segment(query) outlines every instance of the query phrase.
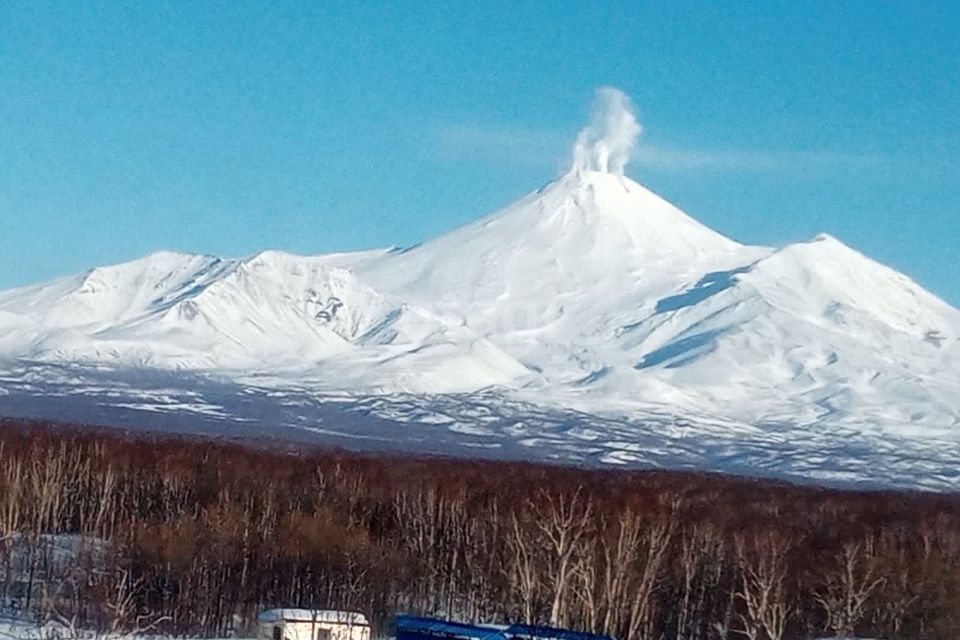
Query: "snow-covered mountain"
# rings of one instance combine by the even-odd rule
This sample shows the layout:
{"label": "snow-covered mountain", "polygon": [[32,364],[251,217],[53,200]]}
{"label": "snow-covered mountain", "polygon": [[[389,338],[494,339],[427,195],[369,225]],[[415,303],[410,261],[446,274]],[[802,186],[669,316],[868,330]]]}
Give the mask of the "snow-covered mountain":
{"label": "snow-covered mountain", "polygon": [[706,228],[634,182],[612,173],[572,173],[499,213],[405,253],[378,257],[362,268],[365,277],[378,286],[438,313],[452,313],[538,374],[547,388],[565,398],[565,402],[597,400],[589,406],[612,408],[659,402],[754,422],[773,419],[812,422],[830,415],[955,432],[960,411],[960,313],[905,277],[870,260],[826,235],[776,251],[740,245]]}
{"label": "snow-covered mountain", "polygon": [[[73,370],[82,389],[82,371],[107,371],[129,391],[143,371],[178,371],[185,382],[198,376],[249,388],[304,392],[318,398],[382,398],[373,414],[457,431],[471,420],[428,414],[447,397],[495,416],[500,398],[521,442],[525,436],[521,406],[566,413],[565,428],[580,415],[611,423],[685,424],[686,448],[696,441],[698,424],[765,430],[775,439],[785,424],[815,438],[831,431],[882,440],[938,442],[955,451],[960,443],[960,313],[907,278],[825,235],[777,250],[739,244],[702,225],[623,175],[577,169],[499,212],[414,248],[305,257],[270,251],[240,260],[166,253],[0,294],[0,353],[7,396],[27,377],[41,396],[48,372]],[[603,441],[605,434],[596,424],[587,442]],[[649,463],[643,455],[606,461]],[[817,456],[829,462],[829,441]],[[309,412],[296,419],[309,425]]]}
{"label": "snow-covered mountain", "polygon": [[628,97],[614,87],[599,88],[591,121],[577,136],[570,172],[500,211],[414,248],[302,257],[270,250],[242,260],[166,253],[0,294],[0,414],[334,444],[347,447],[604,464],[693,468],[841,483],[960,489],[960,313],[904,276],[825,236],[779,249],[742,245],[704,226],[623,174],[641,129]]}

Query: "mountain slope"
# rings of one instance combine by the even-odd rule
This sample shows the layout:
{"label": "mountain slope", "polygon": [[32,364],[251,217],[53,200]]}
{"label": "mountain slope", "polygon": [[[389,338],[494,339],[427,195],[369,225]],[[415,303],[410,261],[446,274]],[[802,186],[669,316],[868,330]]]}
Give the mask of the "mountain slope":
{"label": "mountain slope", "polygon": [[466,316],[470,325],[496,331],[540,329],[570,312],[588,308],[618,310],[627,299],[641,304],[707,271],[740,265],[768,253],[765,249],[740,245],[703,226],[648,190],[620,175],[583,171],[565,176],[499,212],[402,253],[386,255],[358,267],[365,276],[383,288],[434,309],[447,309]]}
{"label": "mountain slope", "polygon": [[826,418],[902,428],[923,424],[925,432],[958,435],[955,428],[960,410],[960,374],[958,370],[958,313],[907,278],[860,255],[832,238],[823,236],[811,242],[792,245],[742,269],[712,275],[689,293],[657,303],[665,312],[654,315],[625,333],[624,351],[646,351],[636,367],[679,389],[696,389],[709,405],[747,421],[780,420],[813,422]]}
{"label": "mountain slope", "polygon": [[[368,258],[370,254],[341,254],[308,258],[277,252],[265,252],[240,261],[162,253],[122,265],[96,269],[84,275],[0,294],[0,312],[7,329],[6,358],[59,362],[101,363],[112,366],[199,370],[211,372],[270,371],[301,378],[313,370],[328,369],[337,388],[358,383],[369,389],[430,391],[439,385],[449,391],[506,383],[527,370],[465,328],[408,305],[372,289],[344,266]],[[457,363],[463,376],[452,385],[441,384],[450,363]]]}

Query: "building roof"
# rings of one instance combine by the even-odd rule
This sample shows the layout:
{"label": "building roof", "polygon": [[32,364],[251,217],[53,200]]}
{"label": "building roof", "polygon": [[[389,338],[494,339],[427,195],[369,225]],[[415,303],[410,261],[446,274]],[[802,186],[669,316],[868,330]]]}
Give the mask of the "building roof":
{"label": "building roof", "polygon": [[332,610],[293,609],[285,608],[266,610],[260,613],[257,620],[262,623],[277,622],[315,622],[333,624],[341,624],[359,626],[364,626],[369,624],[366,618],[362,613]]}
{"label": "building roof", "polygon": [[562,640],[613,640],[609,637],[601,635],[556,628],[518,624],[501,626],[497,625],[476,625],[437,619],[409,616],[398,616],[396,622],[397,640],[523,640],[527,639]]}

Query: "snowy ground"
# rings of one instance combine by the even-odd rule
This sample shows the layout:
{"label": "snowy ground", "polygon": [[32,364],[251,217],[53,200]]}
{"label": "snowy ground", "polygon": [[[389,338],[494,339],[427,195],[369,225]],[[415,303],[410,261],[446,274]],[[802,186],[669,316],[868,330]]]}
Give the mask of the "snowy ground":
{"label": "snowy ground", "polygon": [[[62,624],[54,622],[38,622],[12,616],[5,616],[0,613],[0,640],[172,640],[174,636],[131,634],[103,634],[81,629],[74,629]],[[253,640],[241,638],[232,638],[229,640]],[[228,640],[226,639],[204,639],[208,640]]]}
{"label": "snowy ground", "polygon": [[55,623],[43,624],[14,617],[0,615],[0,638],[19,640],[53,640],[63,638],[68,635],[68,631],[64,626]]}
{"label": "snowy ground", "polygon": [[922,488],[933,490],[960,489],[960,447],[956,442],[872,434],[869,430],[822,425],[815,429],[788,423],[769,423],[753,426],[702,416],[672,415],[666,407],[649,407],[641,417],[590,413],[546,407],[497,391],[464,394],[320,395],[308,390],[284,389],[216,381],[187,374],[142,370],[132,379],[130,373],[85,367],[44,365],[25,368],[0,375],[0,411],[2,415],[107,425],[136,429],[330,446],[369,452],[405,452],[569,463],[595,467],[698,469],[846,486]]}

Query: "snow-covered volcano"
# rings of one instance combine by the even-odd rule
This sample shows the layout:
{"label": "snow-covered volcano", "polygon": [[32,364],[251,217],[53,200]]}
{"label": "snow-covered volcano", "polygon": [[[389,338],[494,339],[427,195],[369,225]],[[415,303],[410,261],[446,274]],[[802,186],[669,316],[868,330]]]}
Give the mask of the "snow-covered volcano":
{"label": "snow-covered volcano", "polygon": [[357,268],[364,279],[414,305],[460,321],[534,372],[538,384],[567,403],[609,409],[654,403],[691,408],[753,422],[773,419],[814,422],[824,417],[857,417],[886,424],[923,425],[955,434],[960,410],[960,313],[906,277],[872,261],[827,235],[777,250],[741,245],[702,225],[630,179],[614,174],[582,171],[569,174],[495,214],[410,250],[375,257]]}
{"label": "snow-covered volcano", "polygon": [[[827,235],[776,250],[739,244],[704,226],[623,175],[580,170],[564,176],[496,213],[415,248],[305,257],[270,251],[239,260],[161,252],[143,259],[0,294],[0,353],[7,395],[27,378],[41,396],[46,375],[75,375],[82,390],[83,371],[106,371],[131,394],[131,380],[147,371],[178,371],[185,389],[197,376],[256,389],[295,390],[320,398],[381,398],[380,417],[437,424],[437,429],[477,431],[502,401],[511,417],[499,416],[499,438],[516,428],[516,441],[524,441],[522,406],[565,412],[564,430],[573,416],[658,425],[683,423],[687,448],[696,440],[698,423],[779,433],[785,424],[819,438],[826,432],[942,443],[956,450],[960,434],[960,313],[904,276],[869,259]],[[454,400],[461,406],[458,415],[428,408]],[[594,425],[586,441],[594,445],[606,435]],[[607,461],[650,462],[635,450],[634,455]],[[473,400],[484,408],[478,415],[463,411]],[[296,420],[310,425],[309,412]],[[111,404],[95,393],[97,405]]]}
{"label": "snow-covered volcano", "polygon": [[144,424],[142,411],[260,425],[263,431],[370,446],[598,463],[682,466],[795,477],[960,488],[960,313],[913,282],[826,235],[778,249],[739,244],[706,227],[622,174],[640,128],[623,93],[608,88],[600,92],[602,109],[578,138],[572,170],[503,210],[413,248],[304,257],[271,251],[240,259],[166,253],[0,294],[0,412],[111,422],[113,409],[142,412],[131,423]]}

